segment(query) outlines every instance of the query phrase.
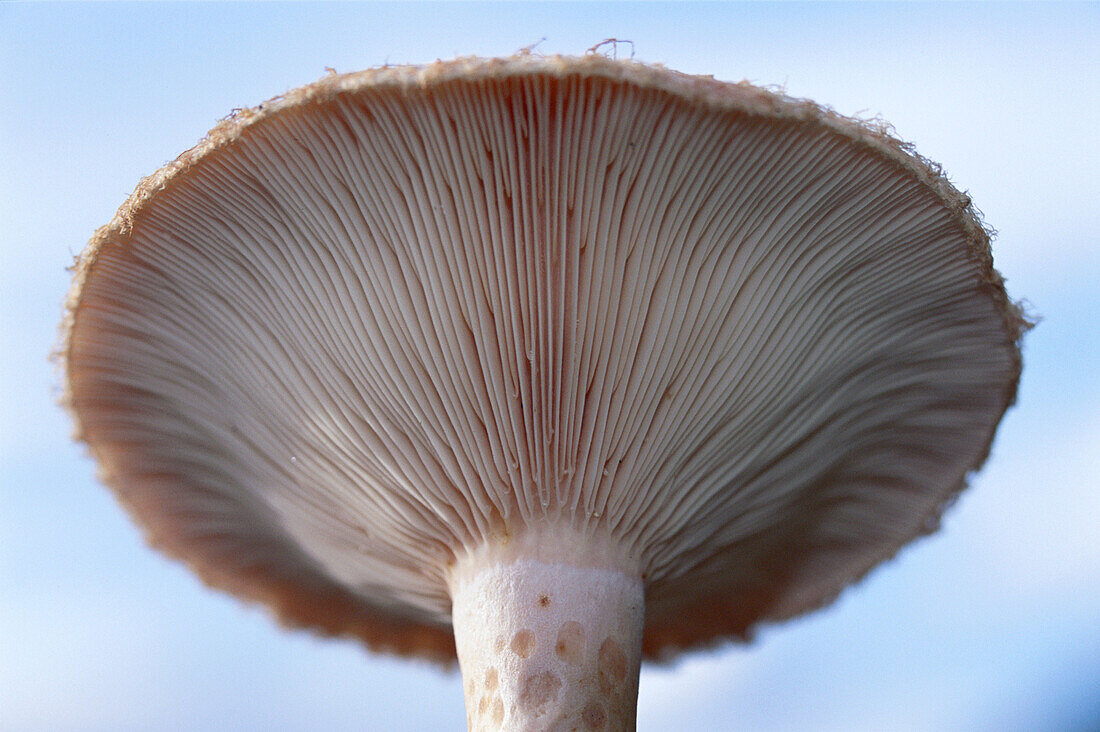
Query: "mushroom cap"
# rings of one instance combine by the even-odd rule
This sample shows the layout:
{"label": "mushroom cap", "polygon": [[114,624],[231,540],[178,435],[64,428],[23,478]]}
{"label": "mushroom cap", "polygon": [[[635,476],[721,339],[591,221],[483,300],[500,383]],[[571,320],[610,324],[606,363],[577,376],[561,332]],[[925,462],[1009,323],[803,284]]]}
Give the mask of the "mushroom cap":
{"label": "mushroom cap", "polygon": [[210,585],[268,605],[287,624],[358,638],[374,649],[452,660],[449,569],[486,543],[555,536],[607,544],[646,585],[645,655],[651,658],[753,632],[754,626],[820,607],[912,539],[935,529],[939,516],[988,454],[997,423],[1015,397],[1024,319],[992,267],[988,235],[964,194],[886,130],[771,91],[600,57],[474,59],[331,76],[223,120],[195,147],[144,181],[78,259],[62,340],[67,403],[102,475],[156,547],[186,562]]}

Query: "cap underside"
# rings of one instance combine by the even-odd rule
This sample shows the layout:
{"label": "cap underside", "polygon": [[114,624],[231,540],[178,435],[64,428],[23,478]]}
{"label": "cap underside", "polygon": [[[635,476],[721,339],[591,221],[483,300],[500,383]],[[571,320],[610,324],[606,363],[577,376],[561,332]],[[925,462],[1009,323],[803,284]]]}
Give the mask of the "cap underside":
{"label": "cap underside", "polygon": [[598,57],[571,59],[522,57],[336,75],[226,120],[194,149],[144,182],[80,258],[66,326],[67,399],[103,476],[160,548],[188,562],[209,584],[268,604],[287,623],[358,637],[375,649],[453,659],[447,588],[448,567],[488,539],[527,533],[609,537],[646,582],[646,656],[749,634],[756,624],[817,608],[934,523],[987,454],[997,423],[1016,393],[1022,320],[991,265],[988,237],[963,197],[929,165],[883,131],[766,91]]}

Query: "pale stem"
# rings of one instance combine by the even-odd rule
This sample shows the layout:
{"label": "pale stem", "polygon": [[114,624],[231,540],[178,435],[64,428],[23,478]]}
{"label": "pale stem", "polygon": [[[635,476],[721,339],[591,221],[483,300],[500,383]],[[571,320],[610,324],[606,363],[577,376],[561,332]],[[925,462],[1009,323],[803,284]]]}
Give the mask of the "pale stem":
{"label": "pale stem", "polygon": [[572,566],[522,558],[505,563],[491,563],[459,577],[453,588],[453,619],[458,656],[463,678],[469,730],[551,731],[588,730],[633,730],[635,726],[644,608],[642,582],[616,569]]}

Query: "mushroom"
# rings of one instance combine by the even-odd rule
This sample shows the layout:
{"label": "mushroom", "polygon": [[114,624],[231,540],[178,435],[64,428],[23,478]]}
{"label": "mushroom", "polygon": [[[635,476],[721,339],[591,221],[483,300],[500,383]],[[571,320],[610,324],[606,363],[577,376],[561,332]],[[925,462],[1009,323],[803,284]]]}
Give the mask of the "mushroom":
{"label": "mushroom", "polygon": [[188,563],[209,585],[267,605],[286,624],[359,639],[372,649],[460,663],[470,729],[630,729],[635,723],[639,662],[750,635],[756,626],[820,608],[912,539],[935,530],[940,515],[983,461],[1018,382],[1024,320],[992,265],[987,233],[965,195],[888,131],[770,91],[602,57],[546,58],[524,55],[333,75],[223,120],[193,149],[145,180],[79,258],[63,331],[68,404],[102,476],[158,548]]}

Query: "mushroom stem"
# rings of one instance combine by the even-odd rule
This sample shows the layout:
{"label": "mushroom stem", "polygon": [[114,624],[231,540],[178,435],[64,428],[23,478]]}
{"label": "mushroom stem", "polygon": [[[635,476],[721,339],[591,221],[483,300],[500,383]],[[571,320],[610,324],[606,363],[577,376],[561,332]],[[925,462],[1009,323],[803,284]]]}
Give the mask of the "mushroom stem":
{"label": "mushroom stem", "polygon": [[634,730],[635,724],[644,611],[642,581],[615,568],[570,566],[523,558],[503,563],[492,563],[455,575],[452,614],[459,663],[462,671],[469,730]]}

